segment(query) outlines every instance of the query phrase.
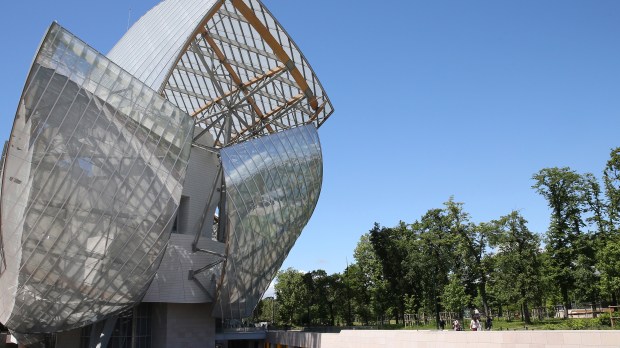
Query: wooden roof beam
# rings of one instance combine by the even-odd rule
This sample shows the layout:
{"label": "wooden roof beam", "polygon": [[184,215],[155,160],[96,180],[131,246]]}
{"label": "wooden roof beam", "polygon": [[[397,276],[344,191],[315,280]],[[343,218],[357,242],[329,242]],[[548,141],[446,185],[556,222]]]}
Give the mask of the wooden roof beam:
{"label": "wooden roof beam", "polygon": [[252,27],[253,27],[272,50],[283,64],[288,68],[296,83],[303,93],[308,98],[310,106],[315,110],[318,110],[318,102],[316,97],[304,77],[278,41],[274,37],[269,30],[260,20],[249,6],[242,0],[231,0],[231,4],[241,13]]}
{"label": "wooden roof beam", "polygon": [[296,103],[304,98],[304,94],[298,94],[272,110],[266,114],[254,123],[246,128],[245,128],[235,135],[235,137],[231,139],[231,142],[235,141],[242,135],[246,133],[257,125],[261,122],[267,119],[276,114],[287,107]]}
{"label": "wooden roof beam", "polygon": [[239,88],[235,88],[227,92],[223,95],[216,98],[208,102],[204,105],[193,112],[190,116],[194,117],[201,113],[213,105],[213,104],[218,103],[227,97],[241,90],[247,89],[247,88],[272,76],[280,72],[286,68],[283,66],[279,66],[261,75],[259,75],[240,85]]}
{"label": "wooden roof beam", "polygon": [[[200,32],[203,38],[214,52],[218,58],[220,62],[224,67],[229,74],[234,83],[240,88],[243,84],[242,80],[233,68],[227,61],[225,54],[221,50],[214,40],[208,34],[206,27]],[[246,99],[251,106],[254,111],[257,115],[259,119],[263,117],[263,114],[256,102],[251,96],[247,96]],[[271,133],[275,132],[270,125],[267,125],[267,130]],[[242,88],[242,92],[247,95],[247,91]]]}

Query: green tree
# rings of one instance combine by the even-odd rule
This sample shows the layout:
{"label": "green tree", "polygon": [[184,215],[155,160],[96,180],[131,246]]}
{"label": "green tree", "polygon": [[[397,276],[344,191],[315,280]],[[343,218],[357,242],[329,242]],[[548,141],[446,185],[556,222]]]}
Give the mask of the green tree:
{"label": "green tree", "polygon": [[348,326],[352,326],[356,315],[364,325],[368,325],[371,315],[370,305],[371,297],[368,288],[371,284],[368,280],[367,275],[363,274],[361,269],[358,264],[354,263],[347,266],[342,276],[342,292],[344,298],[339,307],[341,314]]}
{"label": "green tree", "polygon": [[350,275],[355,277],[352,283],[353,295],[357,305],[356,309],[356,313],[364,318],[366,322],[371,318],[383,318],[389,306],[388,296],[383,295],[389,292],[387,283],[383,275],[381,262],[377,256],[370,240],[370,232],[362,235],[354,251],[354,258],[359,269]]}
{"label": "green tree", "polygon": [[419,222],[414,223],[414,230],[416,230],[419,237],[418,243],[420,254],[423,258],[419,261],[420,267],[411,270],[423,269],[421,282],[424,288],[424,293],[433,312],[434,312],[437,325],[439,324],[441,304],[441,297],[444,288],[448,281],[448,275],[453,264],[454,237],[451,230],[450,218],[448,217],[443,209],[431,209],[424,214]]}
{"label": "green tree", "polygon": [[598,256],[597,268],[600,272],[601,281],[600,283],[602,292],[608,295],[612,298],[612,304],[617,306],[618,302],[617,299],[620,298],[620,238],[615,237],[609,239],[604,247],[599,251]]}
{"label": "green tree", "polygon": [[584,183],[584,198],[587,204],[588,208],[592,215],[585,220],[596,227],[595,235],[603,240],[608,235],[609,229],[609,221],[606,220],[605,215],[607,209],[607,205],[603,201],[601,197],[601,188],[599,182],[595,176],[590,173],[587,173],[582,176]]}
{"label": "green tree", "polygon": [[401,221],[397,227],[391,228],[381,227],[376,223],[370,232],[370,240],[376,255],[382,266],[382,272],[389,287],[389,294],[384,294],[389,297],[391,306],[395,311],[396,322],[398,323],[400,319],[404,320],[405,299],[407,298],[408,285],[406,281],[406,268],[404,263],[407,253],[407,236],[410,232],[405,223]]}
{"label": "green tree", "polygon": [[601,246],[599,249],[597,267],[601,273],[601,287],[604,293],[609,295],[614,305],[618,304],[620,296],[618,289],[620,284],[618,269],[614,270],[610,265],[616,264],[613,260],[613,256],[618,256],[617,252],[620,242],[620,147],[610,150],[610,158],[607,163],[603,173],[603,178],[607,208],[607,212],[609,227],[609,236],[601,242]]}
{"label": "green tree", "polygon": [[324,324],[333,326],[336,324],[337,318],[343,318],[348,325],[352,325],[352,318],[348,314],[347,308],[350,303],[349,292],[344,279],[344,275],[339,273],[334,273],[326,277],[321,284],[321,286],[324,290],[324,301],[326,308],[327,317],[323,321]]}
{"label": "green tree", "polygon": [[[581,302],[588,302],[592,305],[593,314],[596,308],[596,304],[600,297],[600,278],[599,273],[596,268],[596,261],[593,255],[588,255],[588,253],[578,255],[575,261],[575,271],[574,275],[575,279],[575,297]],[[593,241],[589,241],[588,244],[593,244]]]}
{"label": "green tree", "polygon": [[562,297],[555,279],[555,275],[552,264],[552,254],[545,248],[540,251],[539,259],[541,266],[541,280],[539,285],[541,289],[541,304],[545,306],[547,310],[554,311],[556,305],[562,302]]}
{"label": "green tree", "polygon": [[304,281],[309,292],[308,298],[310,302],[307,316],[309,325],[317,324],[322,325],[335,325],[338,303],[345,301],[345,296],[340,275],[337,273],[329,276],[324,270],[315,270],[304,274]]}
{"label": "green tree", "polygon": [[523,311],[525,324],[531,323],[529,305],[536,302],[540,299],[540,282],[539,237],[527,229],[527,222],[516,210],[494,222],[497,232],[491,236],[491,245],[498,249],[495,258],[495,266],[494,279],[500,295],[507,303],[517,304]]}
{"label": "green tree", "polygon": [[460,273],[464,275],[469,275],[470,281],[476,288],[477,292],[481,299],[483,308],[485,313],[489,313],[488,302],[486,290],[487,274],[483,261],[488,249],[488,236],[492,229],[490,225],[483,223],[476,225],[470,222],[470,215],[463,210],[463,203],[455,202],[451,196],[448,202],[444,203],[451,231],[455,236],[457,250],[461,257],[458,259],[462,260]]}
{"label": "green tree", "polygon": [[405,262],[406,268],[406,281],[409,287],[406,300],[406,309],[407,313],[419,313],[420,310],[427,302],[430,313],[434,311],[434,302],[432,302],[433,297],[428,292],[432,283],[429,279],[432,277],[434,266],[427,253],[429,249],[429,244],[423,241],[422,234],[426,233],[424,227],[425,225],[417,221],[410,225],[411,232],[407,242],[407,254]]}
{"label": "green tree", "polygon": [[277,318],[275,313],[276,307],[276,301],[274,297],[267,297],[260,300],[258,304],[253,313],[254,322],[269,322],[275,325]]}
{"label": "green tree", "polygon": [[607,213],[611,231],[615,234],[620,233],[620,147],[611,150],[610,156],[603,173],[603,179],[605,190],[605,194],[607,201]]}
{"label": "green tree", "polygon": [[315,299],[315,286],[312,272],[308,272],[302,275],[302,287],[305,301],[305,313],[303,323],[308,326],[312,326],[312,309]]}
{"label": "green tree", "polygon": [[[552,209],[550,226],[547,232],[546,247],[551,257],[550,267],[555,280],[559,287],[564,307],[570,309],[569,292],[575,284],[574,261],[577,257],[578,250],[576,247],[583,224],[581,215],[583,202],[584,183],[582,176],[567,167],[561,168],[553,168],[545,168],[533,175],[535,183],[532,187],[547,200],[548,206]],[[565,318],[569,314],[565,311]]]}
{"label": "green tree", "polygon": [[289,325],[293,324],[300,325],[302,321],[308,300],[308,295],[304,284],[303,273],[292,268],[289,268],[278,273],[274,287],[277,300],[277,313],[281,322]]}
{"label": "green tree", "polygon": [[465,292],[465,288],[457,275],[453,273],[449,277],[449,283],[445,286],[442,297],[442,301],[444,308],[448,311],[457,313],[458,317],[462,317],[462,311],[471,301],[471,296]]}

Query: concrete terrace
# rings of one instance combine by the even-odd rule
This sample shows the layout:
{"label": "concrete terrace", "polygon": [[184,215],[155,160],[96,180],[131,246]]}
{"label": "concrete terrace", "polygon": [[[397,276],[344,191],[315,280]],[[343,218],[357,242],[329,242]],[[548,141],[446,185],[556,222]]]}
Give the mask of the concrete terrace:
{"label": "concrete terrace", "polygon": [[340,348],[347,347],[433,348],[567,348],[590,347],[611,347],[620,348],[620,331],[608,330],[587,330],[517,331],[489,331],[478,332],[464,331],[460,332],[450,331],[381,330],[380,330],[344,330],[339,333],[318,333],[287,331],[272,331],[267,333],[267,341],[273,347]]}

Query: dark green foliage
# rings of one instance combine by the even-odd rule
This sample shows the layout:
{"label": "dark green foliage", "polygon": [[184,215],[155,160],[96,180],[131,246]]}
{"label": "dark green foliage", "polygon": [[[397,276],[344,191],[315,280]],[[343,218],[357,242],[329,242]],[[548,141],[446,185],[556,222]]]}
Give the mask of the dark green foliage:
{"label": "dark green foliage", "polygon": [[610,238],[598,253],[598,261],[596,266],[600,273],[600,287],[603,293],[611,297],[612,299],[611,303],[617,306],[617,299],[620,298],[620,238],[616,237],[617,238]]}
{"label": "dark green foliage", "polygon": [[565,308],[572,308],[569,299],[569,292],[574,288],[575,278],[575,260],[579,253],[579,240],[584,223],[582,219],[582,207],[584,203],[583,194],[585,187],[583,177],[567,167],[561,168],[544,168],[533,176],[535,183],[532,187],[547,200],[549,208],[552,210],[550,226],[546,237],[546,249],[550,256],[550,269],[555,281],[558,285],[562,297],[562,301]]}
{"label": "dark green foliage", "polygon": [[539,303],[541,292],[541,281],[540,270],[541,266],[539,254],[539,238],[526,227],[527,222],[518,212],[514,211],[510,214],[502,217],[494,223],[496,229],[491,238],[491,245],[496,248],[497,252],[494,256],[495,260],[494,264],[496,268],[492,274],[499,299],[506,305],[515,304],[523,309],[525,323],[530,324],[529,308],[533,305]]}
{"label": "dark green foliage", "polygon": [[460,317],[460,315],[462,310],[468,306],[471,301],[471,296],[465,293],[465,288],[460,279],[455,274],[451,274],[448,284],[444,288],[442,299],[443,299],[442,303],[446,311],[458,313]]}
{"label": "dark green foliage", "polygon": [[390,228],[380,227],[377,223],[369,233],[371,243],[374,251],[381,265],[384,278],[386,279],[389,291],[384,294],[394,306],[392,308],[393,313],[398,320],[404,318],[405,299],[407,295],[408,285],[405,278],[406,272],[406,264],[402,261],[406,260],[407,252],[407,239],[410,232],[402,221],[396,228]]}
{"label": "dark green foliage", "polygon": [[610,233],[616,234],[620,233],[620,147],[611,150],[609,162],[608,161],[603,173],[603,180],[605,189],[605,193],[607,201],[607,209],[608,221]]}

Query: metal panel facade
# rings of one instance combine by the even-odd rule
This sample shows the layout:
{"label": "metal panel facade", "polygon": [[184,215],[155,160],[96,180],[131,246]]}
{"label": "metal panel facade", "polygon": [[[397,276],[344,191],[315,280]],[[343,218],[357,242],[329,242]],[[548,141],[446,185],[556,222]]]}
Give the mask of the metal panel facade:
{"label": "metal panel facade", "polygon": [[168,73],[174,66],[177,57],[182,52],[186,42],[192,39],[196,29],[217,1],[213,0],[167,0],[161,2],[140,18],[111,50],[107,56],[114,62],[153,89],[158,90],[165,83]]}

